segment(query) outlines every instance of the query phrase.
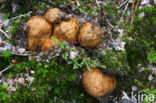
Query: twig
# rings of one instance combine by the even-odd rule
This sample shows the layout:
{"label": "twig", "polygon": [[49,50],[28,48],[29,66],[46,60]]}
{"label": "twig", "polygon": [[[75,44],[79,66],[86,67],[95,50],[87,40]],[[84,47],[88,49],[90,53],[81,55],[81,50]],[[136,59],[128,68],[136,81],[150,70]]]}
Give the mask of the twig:
{"label": "twig", "polygon": [[124,2],[118,7],[117,8],[119,9],[129,1],[130,0],[128,0]]}
{"label": "twig", "polygon": [[80,5],[80,4],[78,0],[76,2],[79,7]]}
{"label": "twig", "polygon": [[13,64],[3,70],[1,71],[0,72],[1,73],[5,72],[7,70],[13,66],[15,65]]}
{"label": "twig", "polygon": [[135,12],[139,4],[140,0],[137,0],[137,3],[135,7],[135,11],[134,11],[131,21],[131,25],[133,23],[135,15]]}
{"label": "twig", "polygon": [[[17,16],[18,17],[14,17],[10,19],[9,20],[9,21],[19,18],[27,16],[31,15],[29,14],[32,13],[31,11],[26,14]],[[8,33],[6,33],[0,28],[0,32],[4,34],[7,38],[12,38],[6,34]],[[0,23],[0,27],[3,26],[4,24],[3,22],[1,25]]]}
{"label": "twig", "polygon": [[29,16],[32,12],[31,11],[26,14],[17,16],[10,19],[9,20],[9,21],[19,18],[27,16]]}
{"label": "twig", "polygon": [[[25,16],[29,16],[32,12],[31,11],[26,14],[17,16],[7,20],[9,21],[9,22],[18,18],[25,17]],[[3,22],[0,26],[3,26],[4,24]]]}
{"label": "twig", "polygon": [[133,0],[133,2],[131,14],[131,20],[130,24],[132,24],[133,14],[134,10],[135,0]]}
{"label": "twig", "polygon": [[[123,17],[125,13],[129,4],[129,2],[127,3],[127,5],[126,5],[121,18],[120,21],[122,21]],[[129,0],[128,0],[129,1]]]}
{"label": "twig", "polygon": [[19,56],[29,56],[31,54],[19,54],[12,52],[10,52],[11,54]]}
{"label": "twig", "polygon": [[0,32],[4,34],[6,37],[10,39],[11,37],[6,34],[8,33],[5,33],[0,27]]}
{"label": "twig", "polygon": [[112,34],[113,33],[109,32],[112,43],[113,42],[118,46],[119,46],[117,42],[113,39]]}
{"label": "twig", "polygon": [[[99,2],[99,1],[95,0],[96,3],[98,7],[100,7]],[[100,2],[100,3],[101,3],[102,2]]]}
{"label": "twig", "polygon": [[[100,14],[101,18],[100,16],[101,19],[103,15],[104,17],[105,18],[101,21],[100,22],[105,22],[106,21],[108,25],[112,28],[115,29],[115,28],[109,21],[106,16],[105,11],[102,7],[102,6],[104,3],[96,0],[96,3],[98,7],[102,9],[100,12],[101,16]],[[101,3],[101,8],[100,6]],[[102,12],[102,13],[101,14],[101,12]],[[105,21],[104,21],[104,20],[105,20]]]}

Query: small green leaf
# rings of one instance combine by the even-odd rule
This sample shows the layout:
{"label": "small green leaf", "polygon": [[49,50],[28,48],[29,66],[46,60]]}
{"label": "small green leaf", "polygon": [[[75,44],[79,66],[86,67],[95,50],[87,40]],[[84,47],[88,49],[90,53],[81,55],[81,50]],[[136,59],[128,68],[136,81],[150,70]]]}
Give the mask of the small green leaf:
{"label": "small green leaf", "polygon": [[4,51],[1,56],[5,58],[9,58],[13,55],[8,51]]}
{"label": "small green leaf", "polygon": [[9,18],[10,14],[11,13],[6,13],[3,18],[5,19],[3,20],[7,20]]}

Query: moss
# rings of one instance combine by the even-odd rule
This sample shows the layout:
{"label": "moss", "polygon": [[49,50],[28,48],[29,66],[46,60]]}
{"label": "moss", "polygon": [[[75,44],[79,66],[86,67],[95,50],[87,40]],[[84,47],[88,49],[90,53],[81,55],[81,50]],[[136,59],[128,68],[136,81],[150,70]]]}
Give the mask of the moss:
{"label": "moss", "polygon": [[[65,63],[65,61],[59,57],[54,59],[49,63],[42,62],[42,64],[38,66],[38,62],[34,61],[27,61],[27,59],[25,63],[19,63],[15,65],[12,69],[14,72],[19,73],[24,72],[26,67],[30,67],[28,68],[35,71],[35,73],[30,76],[33,76],[35,78],[33,82],[29,88],[19,85],[19,89],[10,96],[12,96],[11,98],[12,102],[18,101],[19,102],[26,103],[31,101],[31,103],[38,101],[38,103],[62,102],[64,101],[65,102],[75,100],[81,103],[85,102],[86,103],[91,103],[96,100],[90,96],[85,92],[83,87],[81,83],[75,81],[79,80],[78,77],[79,76],[78,73],[82,71],[73,69],[71,65],[64,65]],[[28,80],[27,83],[29,84]],[[83,93],[83,97],[82,95]]]}
{"label": "moss", "polygon": [[[126,51],[128,54],[128,58],[130,65],[130,66],[134,67],[138,64],[140,63],[144,65],[147,65],[150,60],[149,61],[147,56],[149,51],[150,53],[151,49],[156,50],[156,43],[155,45],[156,39],[156,28],[155,30],[156,24],[156,18],[155,20],[154,15],[156,15],[156,9],[152,7],[147,7],[142,10],[135,12],[138,14],[144,11],[145,12],[145,16],[142,18],[136,17],[134,20],[134,25],[128,29],[130,30],[126,31],[128,32],[128,37],[132,37],[134,39],[131,41],[125,41],[127,42],[126,47]],[[154,56],[153,58],[155,58]]]}
{"label": "moss", "polygon": [[[127,30],[127,35],[123,37],[123,39],[126,43],[125,49],[126,49],[128,64],[129,62],[130,71],[127,71],[127,75],[122,75],[124,76],[118,75],[117,76],[118,82],[116,90],[116,92],[123,90],[127,90],[131,88],[131,86],[138,86],[139,89],[142,87],[137,83],[134,81],[139,81],[143,84],[150,85],[152,85],[150,81],[148,80],[148,76],[151,74],[150,71],[147,66],[151,60],[155,66],[155,57],[156,43],[155,45],[156,39],[156,31],[155,26],[156,28],[156,22],[155,18],[153,18],[156,13],[156,12],[154,12],[156,9],[152,7],[148,7],[136,12],[136,16],[134,20],[134,24]],[[138,14],[142,12],[146,13],[144,14],[146,15],[142,18],[137,17]],[[128,37],[132,37],[133,39],[134,40],[129,40]],[[139,70],[142,68],[144,68],[143,72]],[[124,82],[126,81],[127,83]],[[139,65],[141,66],[138,66]]]}
{"label": "moss", "polygon": [[129,68],[127,60],[127,56],[126,52],[122,51],[118,51],[108,50],[105,55],[101,56],[102,58],[100,59],[102,62],[106,67],[107,68],[106,71],[114,74],[122,74],[122,75],[127,73],[129,70]]}

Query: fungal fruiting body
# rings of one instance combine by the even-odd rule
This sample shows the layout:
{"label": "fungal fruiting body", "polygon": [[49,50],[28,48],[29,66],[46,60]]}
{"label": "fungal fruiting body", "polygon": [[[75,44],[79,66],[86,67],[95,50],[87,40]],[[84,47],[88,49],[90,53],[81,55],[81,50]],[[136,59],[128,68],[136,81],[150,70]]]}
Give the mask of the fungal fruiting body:
{"label": "fungal fruiting body", "polygon": [[114,89],[116,84],[116,80],[114,76],[109,76],[103,73],[102,72],[102,71],[96,68],[93,68],[92,66],[91,70],[86,70],[83,75],[82,80],[83,85],[86,91],[92,96],[97,98],[100,97],[104,96],[105,94]]}
{"label": "fungal fruiting body", "polygon": [[65,18],[66,14],[64,12],[57,8],[51,8],[53,9],[49,9],[46,13],[45,16],[44,16],[49,23],[54,24],[61,22],[62,19]]}
{"label": "fungal fruiting body", "polygon": [[34,51],[41,46],[43,46],[41,45],[45,42],[41,40],[43,39],[41,38],[50,38],[50,37],[52,33],[52,25],[48,23],[46,19],[37,15],[38,16],[33,16],[28,20],[26,24],[28,37],[28,48],[33,51]]}
{"label": "fungal fruiting body", "polygon": [[80,29],[80,32],[78,36],[78,41],[79,43],[82,47],[91,48],[98,46],[101,42],[102,40],[101,36],[103,33],[102,29],[95,23],[93,22],[87,22],[85,23],[84,23]]}
{"label": "fungal fruiting body", "polygon": [[59,24],[56,25],[54,29],[54,33],[53,36],[58,39],[62,41],[66,40],[67,41],[73,43],[75,43],[77,40],[77,36],[79,29],[79,21],[76,19],[72,17],[67,21],[63,21]]}

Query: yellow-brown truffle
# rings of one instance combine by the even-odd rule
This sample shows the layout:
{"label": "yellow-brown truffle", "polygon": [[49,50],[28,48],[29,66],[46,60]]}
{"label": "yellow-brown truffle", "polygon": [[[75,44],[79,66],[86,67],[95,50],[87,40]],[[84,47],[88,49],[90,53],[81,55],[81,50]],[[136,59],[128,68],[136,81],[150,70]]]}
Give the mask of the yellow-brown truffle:
{"label": "yellow-brown truffle", "polygon": [[46,18],[49,23],[54,24],[59,23],[64,17],[65,19],[65,13],[59,9],[57,8],[51,8],[53,9],[49,9],[46,13],[44,17]]}
{"label": "yellow-brown truffle", "polygon": [[102,29],[95,23],[93,22],[87,22],[85,23],[84,23],[80,29],[80,32],[78,36],[78,41],[82,47],[85,47],[90,48],[98,46],[101,42],[102,41],[101,36],[103,33]]}
{"label": "yellow-brown truffle", "polygon": [[55,26],[54,31],[54,36],[53,34],[54,37],[59,39],[60,40],[64,41],[65,40],[69,42],[74,43],[77,41],[77,36],[79,29],[79,21],[76,19],[72,17],[71,17],[69,21],[63,21],[59,24]]}
{"label": "yellow-brown truffle", "polygon": [[100,97],[104,96],[105,94],[114,89],[116,84],[116,80],[114,76],[109,76],[103,73],[102,72],[102,71],[96,68],[91,68],[91,72],[90,70],[86,70],[83,75],[82,80],[83,85],[86,91],[92,96],[97,98]]}
{"label": "yellow-brown truffle", "polygon": [[41,38],[50,38],[50,37],[52,33],[52,25],[48,23],[46,19],[39,16],[35,16],[31,17],[27,22],[26,25],[27,29],[28,41],[28,48],[33,51],[34,51],[39,47],[43,44],[42,43]]}

